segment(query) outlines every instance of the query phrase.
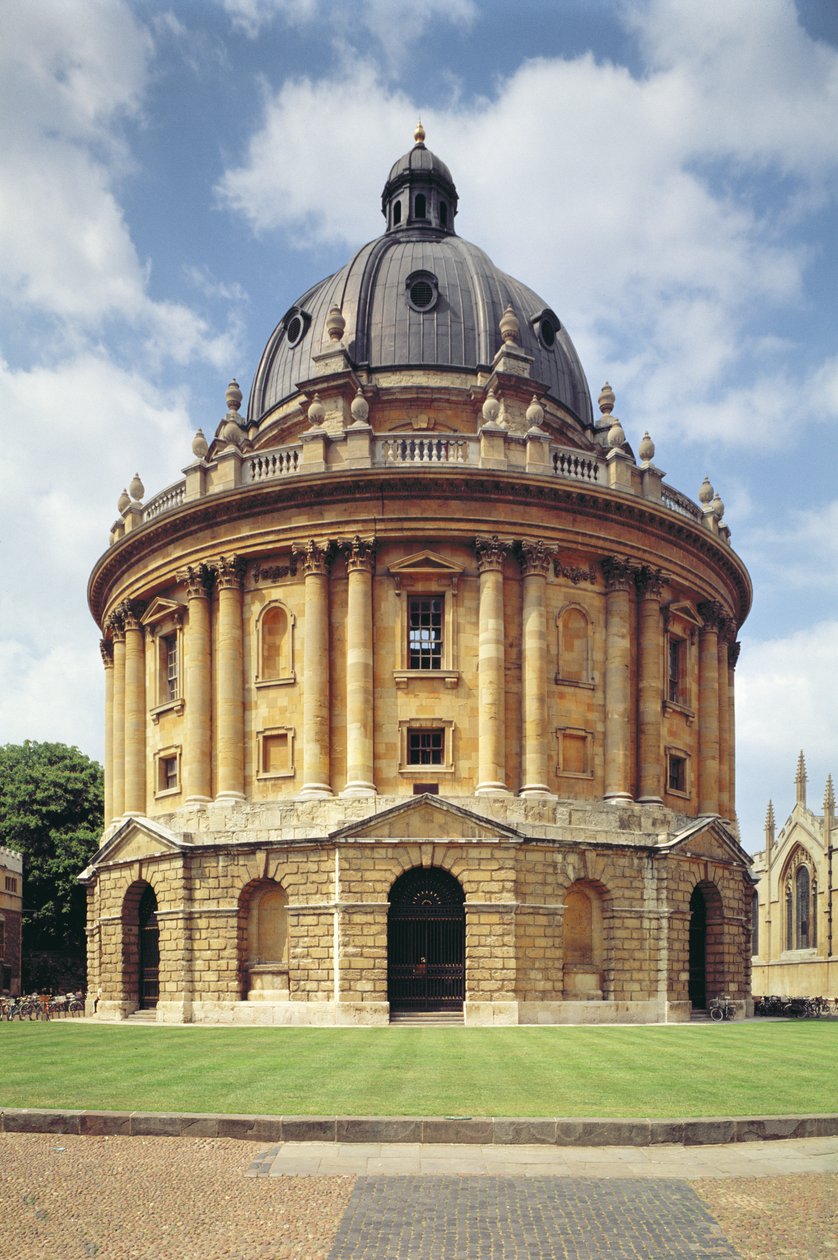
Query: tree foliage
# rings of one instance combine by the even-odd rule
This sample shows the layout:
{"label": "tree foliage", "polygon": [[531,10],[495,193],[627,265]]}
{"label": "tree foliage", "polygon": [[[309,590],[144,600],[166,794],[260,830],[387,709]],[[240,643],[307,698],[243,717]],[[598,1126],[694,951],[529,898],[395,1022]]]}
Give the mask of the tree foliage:
{"label": "tree foliage", "polygon": [[99,846],[103,823],[103,772],[101,766],[74,747],[56,743],[25,742],[0,746],[0,844],[24,854],[24,949],[65,950],[80,954],[84,947],[85,895],[76,879]]}

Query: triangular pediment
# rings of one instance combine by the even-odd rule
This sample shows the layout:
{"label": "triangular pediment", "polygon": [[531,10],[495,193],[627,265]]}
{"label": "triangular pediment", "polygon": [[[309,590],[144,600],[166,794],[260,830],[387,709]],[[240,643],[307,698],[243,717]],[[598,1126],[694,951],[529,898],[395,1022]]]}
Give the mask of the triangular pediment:
{"label": "triangular pediment", "polygon": [[751,858],[741,846],[733,833],[724,821],[716,817],[703,817],[695,820],[669,840],[664,847],[670,851],[681,850],[691,856],[702,857],[711,861],[732,862],[748,868],[751,864]]}
{"label": "triangular pediment", "polygon": [[159,824],[144,818],[131,817],[123,821],[107,839],[94,856],[89,865],[82,874],[82,878],[88,877],[94,870],[104,866],[158,856],[181,851],[184,846],[182,841],[173,833]]}
{"label": "triangular pediment", "polygon": [[524,837],[513,829],[434,796],[422,795],[387,809],[371,817],[333,832],[329,839],[380,840],[423,840],[520,841]]}
{"label": "triangular pediment", "polygon": [[181,616],[185,610],[185,605],[173,600],[156,596],[151,602],[141,617],[142,625],[152,626],[169,618]]}
{"label": "triangular pediment", "polygon": [[424,550],[407,557],[389,566],[389,573],[394,574],[431,573],[457,575],[463,572],[462,566],[455,564],[444,557],[430,550]]}
{"label": "triangular pediment", "polygon": [[699,628],[703,628],[704,622],[694,604],[690,601],[683,600],[681,601],[674,601],[665,608],[670,617],[679,617],[684,621]]}

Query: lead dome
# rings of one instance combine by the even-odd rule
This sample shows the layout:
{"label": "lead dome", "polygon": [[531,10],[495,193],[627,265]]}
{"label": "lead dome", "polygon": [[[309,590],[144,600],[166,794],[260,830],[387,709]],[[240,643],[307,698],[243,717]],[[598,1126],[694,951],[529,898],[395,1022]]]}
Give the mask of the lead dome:
{"label": "lead dome", "polygon": [[300,383],[314,376],[314,358],[331,343],[326,319],[336,306],[345,321],[343,343],[353,367],[374,370],[404,367],[476,372],[489,369],[502,342],[499,324],[504,311],[511,306],[519,320],[519,348],[532,360],[530,375],[547,396],[584,427],[592,425],[592,407],[587,381],[573,343],[557,315],[532,288],[499,269],[482,249],[458,236],[453,226],[459,200],[449,168],[424,144],[424,130],[419,126],[414,146],[392,166],[381,197],[386,231],[362,247],[342,269],[307,290],[283,315],[264,349],[250,396],[247,423],[261,423],[275,407],[294,396]]}

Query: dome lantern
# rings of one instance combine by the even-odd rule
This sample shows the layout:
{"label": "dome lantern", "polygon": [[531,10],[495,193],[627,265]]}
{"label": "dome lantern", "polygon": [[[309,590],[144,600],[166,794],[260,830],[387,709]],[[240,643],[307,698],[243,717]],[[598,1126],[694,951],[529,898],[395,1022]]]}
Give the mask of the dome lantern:
{"label": "dome lantern", "polygon": [[415,145],[392,166],[382,194],[382,212],[387,221],[387,232],[408,229],[425,229],[454,234],[453,222],[457,212],[458,196],[449,168],[425,146],[425,130],[420,120],[414,132]]}

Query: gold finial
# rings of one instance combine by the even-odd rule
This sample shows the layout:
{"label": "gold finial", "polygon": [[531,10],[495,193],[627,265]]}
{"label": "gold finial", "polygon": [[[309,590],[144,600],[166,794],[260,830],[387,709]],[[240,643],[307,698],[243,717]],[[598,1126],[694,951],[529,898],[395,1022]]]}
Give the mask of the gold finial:
{"label": "gold finial", "polygon": [[426,133],[420,118],[414,131],[414,139],[417,144],[424,143]]}

